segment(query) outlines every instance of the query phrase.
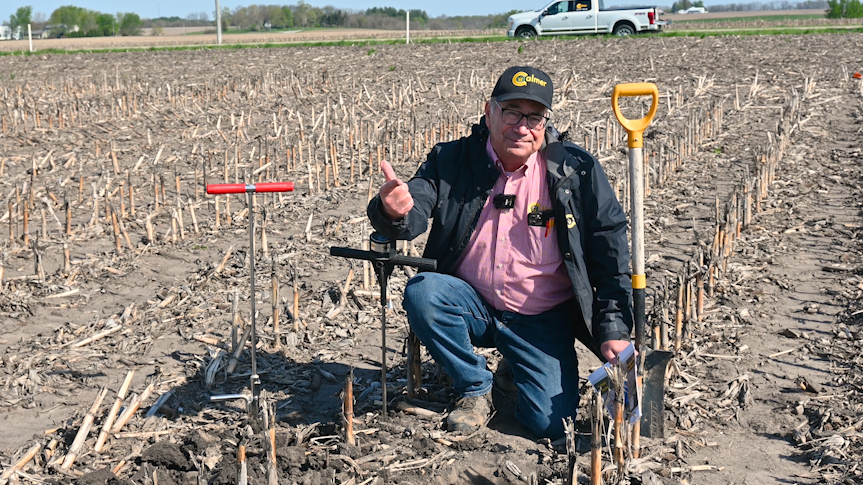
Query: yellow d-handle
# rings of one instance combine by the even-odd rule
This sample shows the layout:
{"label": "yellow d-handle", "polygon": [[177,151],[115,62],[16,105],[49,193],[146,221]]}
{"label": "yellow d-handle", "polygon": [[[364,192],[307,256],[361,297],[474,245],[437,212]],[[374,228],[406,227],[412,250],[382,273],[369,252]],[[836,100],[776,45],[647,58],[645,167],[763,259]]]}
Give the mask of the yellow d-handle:
{"label": "yellow d-handle", "polygon": [[[658,105],[658,90],[656,85],[652,83],[629,83],[625,84],[619,84],[615,86],[612,97],[612,105],[616,118],[628,133],[628,146],[631,148],[638,148],[643,147],[643,132],[650,124],[656,112]],[[624,117],[620,110],[618,102],[620,96],[652,96],[652,103],[649,112],[644,118],[636,120],[630,120]]]}

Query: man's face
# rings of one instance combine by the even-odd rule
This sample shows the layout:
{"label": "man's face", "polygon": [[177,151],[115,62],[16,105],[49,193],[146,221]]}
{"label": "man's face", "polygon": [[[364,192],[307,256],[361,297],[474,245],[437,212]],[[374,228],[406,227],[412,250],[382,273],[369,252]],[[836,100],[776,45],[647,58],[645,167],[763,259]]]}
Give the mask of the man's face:
{"label": "man's face", "polygon": [[502,118],[502,109],[514,110],[526,115],[534,115],[547,116],[547,110],[541,103],[529,100],[519,99],[500,102],[487,102],[485,106],[485,114],[488,121],[489,134],[492,146],[503,163],[512,165],[514,161],[519,161],[523,164],[529,156],[538,151],[543,143],[545,125],[541,126],[536,129],[530,129],[527,124],[527,120],[524,116],[516,125],[507,125]]}

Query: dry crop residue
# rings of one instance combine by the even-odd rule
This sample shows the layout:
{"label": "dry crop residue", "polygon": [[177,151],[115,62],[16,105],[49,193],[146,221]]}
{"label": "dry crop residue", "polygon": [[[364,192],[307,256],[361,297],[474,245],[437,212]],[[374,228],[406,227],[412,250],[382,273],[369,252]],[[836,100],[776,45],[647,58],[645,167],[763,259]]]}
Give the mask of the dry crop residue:
{"label": "dry crop residue", "polygon": [[[1,467],[20,481],[45,480],[238,483],[237,450],[244,447],[249,480],[265,479],[268,443],[246,417],[241,402],[210,404],[209,395],[244,391],[251,371],[248,349],[240,351],[236,368],[229,374],[233,320],[239,342],[250,317],[248,208],[243,198],[205,195],[204,183],[292,180],[299,186],[294,193],[256,195],[256,273],[260,375],[274,414],[276,472],[283,483],[548,483],[564,479],[567,457],[560,444],[535,439],[514,421],[510,396],[496,392],[497,413],[486,429],[464,438],[441,429],[452,396],[429,357],[423,353],[423,387],[415,398],[406,398],[405,319],[399,296],[410,273],[397,269],[390,281],[391,308],[388,315],[389,415],[380,416],[380,331],[377,286],[361,265],[329,256],[330,246],[360,247],[369,238],[364,206],[384,178],[375,167],[382,157],[392,160],[399,176],[409,178],[432,144],[464,135],[477,118],[498,74],[508,65],[535,65],[550,73],[556,85],[555,126],[596,153],[627,206],[625,136],[611,117],[609,96],[618,82],[651,81],[660,86],[660,112],[646,135],[650,192],[646,202],[650,324],[667,328],[667,346],[679,345],[666,389],[666,438],[642,440],[641,459],[628,461],[628,477],[650,483],[800,483],[860,481],[860,287],[859,147],[863,92],[852,74],[863,69],[863,35],[853,34],[732,38],[594,38],[549,42],[124,53],[0,58],[0,170],[2,242],[0,305]],[[109,428],[102,451],[93,450],[127,373],[135,370],[122,408],[141,407]],[[346,444],[340,393],[353,370],[355,444]],[[581,412],[578,424],[578,474],[586,474],[590,427]],[[93,421],[88,437],[70,460],[74,439],[86,422]],[[581,376],[599,363],[582,351]],[[91,417],[86,417],[104,386],[108,393]],[[624,107],[633,118],[642,109],[635,100]],[[404,250],[422,253],[422,237]],[[498,354],[484,350],[494,366]]]}

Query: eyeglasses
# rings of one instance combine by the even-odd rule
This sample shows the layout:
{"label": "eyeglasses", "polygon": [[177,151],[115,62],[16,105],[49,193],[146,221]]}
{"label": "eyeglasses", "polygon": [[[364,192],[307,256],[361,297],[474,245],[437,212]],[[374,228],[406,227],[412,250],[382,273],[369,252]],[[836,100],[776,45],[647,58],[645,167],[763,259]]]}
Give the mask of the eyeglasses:
{"label": "eyeglasses", "polygon": [[527,125],[530,130],[538,130],[544,128],[545,124],[549,119],[548,117],[536,114],[524,114],[517,110],[507,108],[503,108],[497,100],[494,100],[495,104],[501,109],[501,117],[504,123],[508,125],[518,125],[524,117],[527,121]]}

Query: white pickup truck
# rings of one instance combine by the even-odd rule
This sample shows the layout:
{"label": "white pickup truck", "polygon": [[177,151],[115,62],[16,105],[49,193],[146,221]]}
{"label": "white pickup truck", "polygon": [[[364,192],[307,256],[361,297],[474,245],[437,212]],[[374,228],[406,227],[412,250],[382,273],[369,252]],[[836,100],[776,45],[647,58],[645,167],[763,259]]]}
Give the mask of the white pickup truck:
{"label": "white pickup truck", "polygon": [[541,10],[520,13],[512,15],[508,18],[508,37],[532,38],[541,35],[566,35],[596,33],[611,33],[615,35],[626,36],[648,31],[659,32],[664,25],[668,25],[670,21],[661,20],[659,16],[662,11],[657,7],[623,8],[604,8],[603,0],[554,0]]}

